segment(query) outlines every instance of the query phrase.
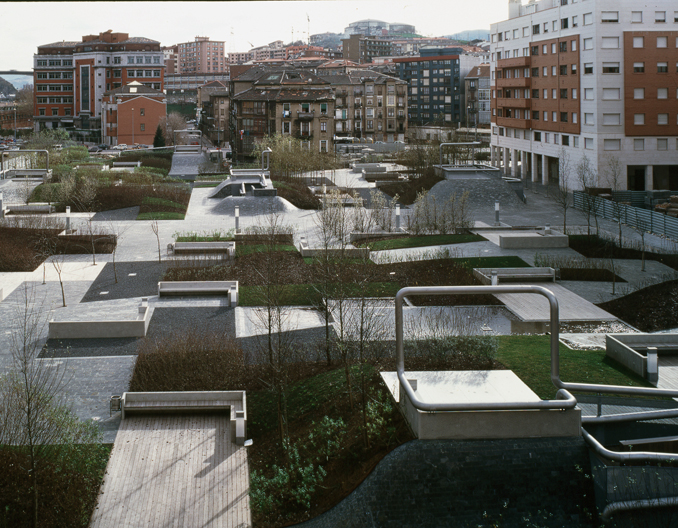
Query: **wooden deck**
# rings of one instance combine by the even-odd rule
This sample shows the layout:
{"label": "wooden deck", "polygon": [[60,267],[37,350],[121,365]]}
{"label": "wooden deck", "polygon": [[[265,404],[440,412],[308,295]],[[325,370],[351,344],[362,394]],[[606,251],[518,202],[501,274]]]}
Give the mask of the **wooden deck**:
{"label": "wooden deck", "polygon": [[678,390],[678,356],[668,355],[663,356],[660,354],[658,358],[658,368],[659,366],[657,387],[664,389]]}
{"label": "wooden deck", "polygon": [[193,415],[170,415],[132,416],[122,421],[111,455],[97,505],[90,524],[90,528],[155,527],[184,527],[188,528],[209,527],[251,527],[251,516],[249,504],[249,474],[246,448],[237,446],[231,441],[229,417],[226,413]]}
{"label": "wooden deck", "polygon": [[[550,290],[557,297],[559,308],[559,318],[561,322],[570,321],[607,321],[616,320],[616,317],[605,311],[560,285],[552,283],[534,282],[536,283],[521,283],[521,285],[531,285],[542,286]],[[538,294],[497,294],[496,297],[509,309],[523,321],[530,322],[550,322],[549,304],[546,298]]]}

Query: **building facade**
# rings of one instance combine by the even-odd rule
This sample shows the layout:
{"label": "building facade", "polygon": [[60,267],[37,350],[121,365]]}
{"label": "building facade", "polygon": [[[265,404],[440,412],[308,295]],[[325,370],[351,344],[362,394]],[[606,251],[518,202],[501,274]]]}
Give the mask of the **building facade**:
{"label": "building facade", "polygon": [[465,117],[465,103],[463,78],[475,67],[482,63],[483,56],[463,54],[462,48],[422,48],[418,57],[397,58],[393,60],[398,69],[398,77],[408,83],[408,118],[410,126],[417,125],[459,126]]}
{"label": "building facade", "polygon": [[178,50],[177,61],[177,74],[186,75],[208,73],[222,73],[228,71],[228,62],[225,55],[224,41],[212,41],[207,37],[196,37],[193,42],[181,43],[177,45]]}
{"label": "building facade", "polygon": [[491,123],[491,95],[490,64],[482,64],[471,70],[464,80],[465,85],[466,101],[467,126],[489,126]]}
{"label": "building facade", "polygon": [[126,33],[114,33],[110,30],[98,35],[85,36],[78,42],[65,41],[39,46],[34,58],[34,131],[50,128],[67,128],[72,137],[80,140],[97,142],[101,140],[101,105],[104,93],[136,81],[149,88],[160,91],[164,90],[164,61],[159,42],[143,37],[131,37]]}
{"label": "building facade", "polygon": [[379,38],[370,37],[366,37],[360,34],[352,34],[348,39],[342,39],[342,48],[343,58],[360,64],[367,63],[371,63],[374,57],[389,56],[392,54],[392,50],[391,41]]}
{"label": "building facade", "polygon": [[559,159],[568,159],[570,167],[575,167],[586,157],[596,169],[596,177],[588,186],[611,187],[622,190],[678,189],[678,9],[674,1],[660,0],[640,3],[630,0],[535,0],[524,6],[519,0],[509,0],[509,19],[491,26],[492,124],[492,162],[515,176],[577,189],[583,186],[573,169],[562,175]]}
{"label": "building facade", "polygon": [[162,118],[166,116],[166,98],[163,92],[145,86],[138,82],[134,81],[122,87],[111,90],[105,93],[102,99],[102,136],[105,144],[112,146],[122,144],[132,145],[137,144],[152,145],[157,128]]}

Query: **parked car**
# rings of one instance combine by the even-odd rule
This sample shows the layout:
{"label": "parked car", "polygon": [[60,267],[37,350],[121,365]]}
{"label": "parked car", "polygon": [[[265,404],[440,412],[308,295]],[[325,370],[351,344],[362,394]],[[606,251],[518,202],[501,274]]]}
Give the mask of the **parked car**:
{"label": "parked car", "polygon": [[104,144],[101,144],[97,145],[97,147],[102,150],[108,150],[110,147],[108,145]]}
{"label": "parked car", "polygon": [[125,144],[119,144],[112,147],[110,148],[113,150],[125,150],[129,147]]}

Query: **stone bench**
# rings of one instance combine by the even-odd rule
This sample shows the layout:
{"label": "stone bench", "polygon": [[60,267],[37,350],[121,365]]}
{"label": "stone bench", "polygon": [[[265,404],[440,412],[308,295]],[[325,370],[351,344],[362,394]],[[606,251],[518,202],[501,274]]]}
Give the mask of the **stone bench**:
{"label": "stone bench", "polygon": [[49,321],[48,338],[53,339],[81,339],[145,337],[150,323],[150,312],[147,299],[144,297],[134,319],[134,313],[128,318],[101,320],[94,319],[84,320],[71,320],[57,321],[53,319]]}
{"label": "stone bench", "polygon": [[34,203],[29,205],[21,204],[7,204],[5,209],[9,212],[13,214],[49,214],[54,213],[54,206],[49,204],[43,203]]}
{"label": "stone bench", "polygon": [[224,241],[222,242],[176,242],[168,246],[168,249],[175,254],[202,254],[206,253],[215,254],[228,254],[229,257],[234,257],[235,253],[235,241]]}
{"label": "stone bench", "polygon": [[474,276],[485,285],[493,285],[493,277],[496,277],[496,284],[508,282],[523,282],[544,281],[555,282],[555,268],[543,268],[478,268],[474,269]]}
{"label": "stone bench", "polygon": [[229,299],[229,303],[231,307],[236,307],[238,302],[238,281],[166,281],[158,283],[158,295],[161,296],[220,295],[226,295]]}
{"label": "stone bench", "polygon": [[120,408],[123,420],[129,413],[184,413],[228,411],[231,424],[231,432],[232,440],[238,445],[243,445],[246,438],[246,425],[247,421],[246,406],[246,391],[176,391],[174,392],[125,392],[120,399]]}

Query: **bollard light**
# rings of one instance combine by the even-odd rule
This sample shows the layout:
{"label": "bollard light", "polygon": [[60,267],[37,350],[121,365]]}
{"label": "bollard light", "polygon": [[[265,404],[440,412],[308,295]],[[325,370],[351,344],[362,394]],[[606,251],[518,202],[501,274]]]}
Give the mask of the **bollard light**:
{"label": "bollard light", "polygon": [[500,212],[500,205],[498,201],[496,201],[495,204],[495,226],[499,226],[500,224],[499,214]]}
{"label": "bollard light", "polygon": [[400,230],[401,223],[400,208],[400,204],[398,203],[396,203],[396,229]]}
{"label": "bollard light", "polygon": [[70,230],[71,226],[71,217],[70,219],[71,210],[70,206],[67,206],[66,209],[66,230]]}
{"label": "bollard light", "polygon": [[235,209],[234,214],[235,212],[235,227],[236,233],[239,233],[240,229],[239,218],[239,206],[236,206]]}
{"label": "bollard light", "polygon": [[236,206],[235,209],[235,216],[236,218],[239,217],[239,206]]}

